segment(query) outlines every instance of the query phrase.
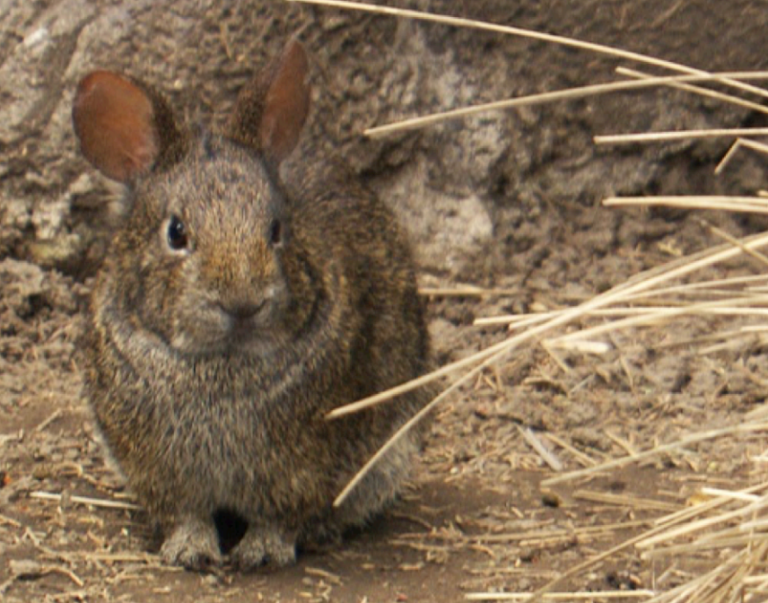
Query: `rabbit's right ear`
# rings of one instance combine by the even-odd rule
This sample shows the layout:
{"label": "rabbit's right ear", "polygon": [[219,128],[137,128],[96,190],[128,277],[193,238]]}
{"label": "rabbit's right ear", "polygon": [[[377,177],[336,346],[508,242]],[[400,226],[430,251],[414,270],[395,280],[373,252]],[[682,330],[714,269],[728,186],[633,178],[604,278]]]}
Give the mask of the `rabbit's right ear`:
{"label": "rabbit's right ear", "polygon": [[271,64],[260,77],[252,81],[240,94],[227,127],[228,136],[263,153],[270,161],[280,163],[294,148],[298,141],[309,111],[311,91],[309,81],[309,67],[306,53],[301,43],[293,38],[286,46],[278,59]]}
{"label": "rabbit's right ear", "polygon": [[75,132],[79,140],[82,153],[95,167],[108,177],[121,182],[128,182],[146,173],[157,164],[178,152],[181,147],[182,140],[170,110],[160,97],[148,89],[120,75],[107,71],[95,71],[81,80],[77,89],[72,112]]}

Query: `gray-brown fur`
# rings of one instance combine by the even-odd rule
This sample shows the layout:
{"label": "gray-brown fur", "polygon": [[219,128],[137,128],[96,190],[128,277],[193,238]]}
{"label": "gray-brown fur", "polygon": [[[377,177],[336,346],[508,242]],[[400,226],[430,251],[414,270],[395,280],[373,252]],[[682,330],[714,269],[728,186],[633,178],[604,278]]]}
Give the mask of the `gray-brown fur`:
{"label": "gray-brown fur", "polygon": [[[294,145],[308,106],[308,86],[295,83],[307,70],[290,58],[291,68],[273,67],[265,84],[268,94],[245,93],[234,115],[266,115],[294,121],[272,134],[244,138],[241,123],[231,123],[229,132],[195,143],[174,166],[139,166],[124,179],[130,184],[131,208],[113,242],[92,296],[86,388],[98,426],[136,494],[163,531],[162,555],[167,562],[197,568],[222,562],[213,517],[218,510],[233,512],[249,522],[245,537],[229,554],[234,565],[247,569],[268,560],[280,564],[294,560],[295,546],[363,523],[396,496],[419,446],[419,434],[410,434],[380,463],[339,510],[331,510],[334,496],[389,435],[426,401],[427,393],[417,391],[383,406],[332,422],[323,418],[329,410],[420,375],[428,369],[429,344],[408,244],[390,212],[348,174],[326,163],[310,162],[286,188],[275,178],[277,164]],[[172,250],[166,232],[172,214],[182,221],[189,241],[186,249]],[[307,95],[288,108],[270,106],[269,98],[283,98],[288,87]],[[302,49],[294,41],[281,59],[294,54],[306,62]],[[261,149],[245,148],[241,143],[259,140]],[[247,107],[256,98],[267,107]],[[91,118],[85,110],[76,123]],[[292,80],[284,90],[280,78]],[[109,166],[122,158],[107,157]],[[101,168],[99,155],[91,162]]]}

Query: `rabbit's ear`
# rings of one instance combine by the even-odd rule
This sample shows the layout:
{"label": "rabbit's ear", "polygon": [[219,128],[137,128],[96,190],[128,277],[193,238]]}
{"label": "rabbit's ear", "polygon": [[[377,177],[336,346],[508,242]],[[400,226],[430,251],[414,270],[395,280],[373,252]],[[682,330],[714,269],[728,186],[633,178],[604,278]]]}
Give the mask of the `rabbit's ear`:
{"label": "rabbit's ear", "polygon": [[143,86],[117,74],[107,71],[95,71],[81,80],[78,86],[73,106],[73,122],[83,155],[98,169],[108,177],[121,182],[130,181],[146,173],[162,160],[178,154],[182,140],[170,110],[159,96]]}
{"label": "rabbit's ear", "polygon": [[303,46],[295,39],[287,44],[280,57],[268,68],[263,76],[255,80],[244,89],[239,97],[228,125],[229,136],[248,146],[259,150],[272,161],[279,163],[293,150],[297,143],[309,110],[310,100],[310,87],[308,79],[308,59]]}

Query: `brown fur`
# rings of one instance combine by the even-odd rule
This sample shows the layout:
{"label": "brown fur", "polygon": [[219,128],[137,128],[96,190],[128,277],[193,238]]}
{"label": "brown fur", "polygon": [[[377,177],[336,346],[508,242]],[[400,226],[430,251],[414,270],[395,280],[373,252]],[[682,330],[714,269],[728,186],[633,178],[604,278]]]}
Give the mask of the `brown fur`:
{"label": "brown fur", "polygon": [[[419,446],[419,434],[410,434],[380,463],[339,510],[330,507],[334,496],[389,435],[426,401],[428,393],[417,391],[384,406],[335,421],[324,420],[327,411],[420,375],[429,369],[429,344],[408,245],[389,210],[349,175],[331,165],[309,162],[290,186],[290,199],[275,176],[277,163],[294,147],[309,106],[304,49],[292,41],[279,61],[241,97],[226,136],[180,145],[186,138],[169,125],[165,105],[138,83],[129,96],[144,92],[163,119],[147,136],[159,137],[158,149],[172,148],[177,155],[160,153],[134,166],[120,155],[137,135],[110,146],[80,138],[84,153],[99,169],[128,165],[114,172],[130,185],[131,208],[115,238],[92,295],[86,388],[99,429],[143,505],[164,532],[161,553],[167,562],[197,569],[222,562],[213,516],[220,511],[235,513],[248,523],[246,534],[229,555],[238,567],[249,568],[269,560],[282,565],[295,559],[295,546],[363,523],[396,496]],[[75,102],[86,109],[75,115],[78,133],[88,130],[92,114],[98,114],[100,128],[110,130],[109,108]],[[169,246],[168,226],[171,215],[182,220],[189,245],[180,251]],[[271,130],[244,135],[246,129],[264,127]],[[117,103],[124,124],[125,103]],[[115,127],[114,137],[120,138],[123,126]]]}

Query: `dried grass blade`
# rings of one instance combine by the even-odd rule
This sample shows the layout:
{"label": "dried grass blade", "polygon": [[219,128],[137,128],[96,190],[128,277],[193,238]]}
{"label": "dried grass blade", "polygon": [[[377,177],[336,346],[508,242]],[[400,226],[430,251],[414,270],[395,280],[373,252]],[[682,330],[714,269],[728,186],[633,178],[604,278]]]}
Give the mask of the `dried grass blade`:
{"label": "dried grass blade", "polygon": [[[618,599],[625,600],[644,599],[652,597],[657,593],[649,590],[636,590],[632,591],[622,590],[616,591],[594,591],[576,592],[548,593],[543,595],[544,600],[551,601],[567,601],[603,599],[607,600]],[[521,601],[526,602],[531,600],[533,596],[531,593],[466,593],[465,598],[471,601]]]}
{"label": "dried grass blade", "polygon": [[596,136],[592,139],[596,145],[619,144],[629,144],[651,142],[673,141],[694,139],[728,137],[753,136],[768,136],[768,128],[719,128],[715,129],[704,129],[671,131],[634,133]]}
{"label": "dried grass blade", "polygon": [[563,470],[563,464],[541,441],[535,433],[529,428],[524,429],[518,426],[518,430],[523,438],[537,453],[548,466],[554,471],[558,472]]}
{"label": "dried grass blade", "polygon": [[[716,81],[726,76],[768,78],[768,72],[727,72],[718,74],[652,77],[640,80],[602,83],[540,93],[449,110],[403,120],[363,130],[364,135],[374,138],[401,131],[417,129],[450,120],[464,118],[488,112],[584,98],[620,92],[627,92],[661,86],[678,84],[688,81]],[[768,108],[762,107],[766,113]]]}
{"label": "dried grass blade", "polygon": [[737,138],[736,140],[729,150],[717,166],[714,171],[716,175],[721,173],[732,158],[740,148],[744,147],[764,154],[768,154],[768,145],[744,138]]}
{"label": "dried grass blade", "polygon": [[[670,87],[693,93],[698,95],[716,99],[757,112],[764,113],[768,113],[768,107],[754,102],[706,88],[689,84],[681,81],[664,84]],[[653,75],[622,67],[617,67],[616,72],[620,74],[635,78],[648,79],[655,77]]]}
{"label": "dried grass blade", "polygon": [[603,205],[607,207],[636,206],[671,206],[689,209],[710,210],[722,210],[734,212],[768,213],[768,200],[759,197],[737,196],[659,196],[639,197],[627,196],[625,197],[611,197],[603,200]]}
{"label": "dried grass blade", "polygon": [[[287,1],[346,9],[440,23],[445,25],[489,31],[552,43],[634,61],[693,75],[708,75],[707,72],[674,62],[622,49],[561,36],[509,26],[505,26],[486,22],[420,11],[388,7],[359,2],[353,2],[342,0],[287,0]],[[729,78],[716,79],[723,84],[753,93],[759,96],[768,98],[768,90],[735,81]]]}
{"label": "dried grass blade", "polygon": [[[109,508],[127,510],[139,510],[142,508],[135,504],[118,501],[78,496],[68,496],[68,500],[73,503],[87,505],[97,507]],[[29,494],[30,498],[42,500],[61,502],[63,496],[60,494],[46,492],[36,491]]]}
{"label": "dried grass blade", "polygon": [[764,431],[768,431],[768,423],[757,423],[755,424],[739,425],[692,434],[677,441],[632,455],[619,458],[588,468],[549,478],[541,482],[542,486],[548,487],[560,483],[577,479],[618,467],[664,453],[695,443],[737,433],[748,433]]}

